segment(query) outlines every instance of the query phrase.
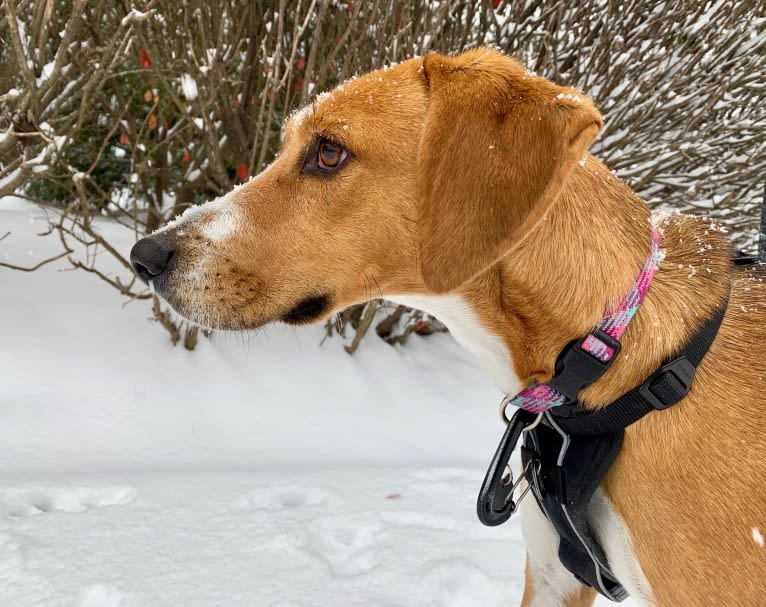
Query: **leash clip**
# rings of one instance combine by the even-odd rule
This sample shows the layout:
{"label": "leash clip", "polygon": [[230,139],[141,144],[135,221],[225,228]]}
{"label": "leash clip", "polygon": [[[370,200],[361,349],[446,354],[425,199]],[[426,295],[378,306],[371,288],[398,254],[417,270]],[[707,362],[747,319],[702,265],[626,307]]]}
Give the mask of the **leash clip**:
{"label": "leash clip", "polygon": [[519,505],[531,488],[531,484],[527,485],[517,500],[514,500],[514,493],[533,464],[539,468],[540,462],[535,460],[528,461],[518,479],[514,481],[509,462],[523,432],[535,428],[540,421],[541,415],[519,409],[509,421],[504,434],[486,473],[477,501],[477,514],[480,521],[487,526],[497,526],[507,521],[518,509]]}

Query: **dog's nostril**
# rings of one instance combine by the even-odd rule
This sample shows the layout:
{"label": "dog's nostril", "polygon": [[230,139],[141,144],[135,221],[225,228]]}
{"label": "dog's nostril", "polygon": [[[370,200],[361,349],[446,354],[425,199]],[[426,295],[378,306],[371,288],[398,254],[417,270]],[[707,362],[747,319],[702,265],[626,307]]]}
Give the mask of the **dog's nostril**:
{"label": "dog's nostril", "polygon": [[136,260],[135,262],[131,257],[132,265],[136,273],[140,276],[146,275],[150,275],[148,268]]}
{"label": "dog's nostril", "polygon": [[159,276],[169,268],[177,253],[174,247],[172,238],[163,233],[157,235],[144,238],[138,241],[133,247],[130,253],[131,264],[139,277],[146,282]]}

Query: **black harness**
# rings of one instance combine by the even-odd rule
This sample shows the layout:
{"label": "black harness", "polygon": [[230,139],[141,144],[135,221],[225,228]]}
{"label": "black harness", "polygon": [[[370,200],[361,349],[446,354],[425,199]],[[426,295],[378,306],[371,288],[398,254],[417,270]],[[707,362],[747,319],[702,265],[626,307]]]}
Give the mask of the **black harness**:
{"label": "black harness", "polygon": [[[511,419],[487,472],[478,499],[477,510],[480,521],[489,526],[503,524],[517,509],[518,503],[531,489],[541,510],[553,526],[560,538],[558,554],[561,563],[583,583],[594,588],[605,597],[618,602],[626,599],[627,593],[611,570],[604,551],[595,538],[586,517],[591,498],[615,460],[622,444],[625,428],[651,412],[665,409],[681,401],[689,393],[696,370],[713,342],[726,312],[728,299],[677,354],[668,360],[643,383],[604,408],[596,411],[588,411],[578,402],[578,392],[601,377],[618,356],[603,364],[581,347],[587,337],[568,344],[559,356],[554,377],[548,384],[566,396],[566,404],[548,410],[541,416],[519,409]],[[522,475],[529,484],[516,502],[513,495],[521,480],[514,482],[508,467],[511,455],[522,435]],[[618,351],[620,344],[599,330],[592,334]],[[734,259],[736,265],[749,265],[752,259]]]}

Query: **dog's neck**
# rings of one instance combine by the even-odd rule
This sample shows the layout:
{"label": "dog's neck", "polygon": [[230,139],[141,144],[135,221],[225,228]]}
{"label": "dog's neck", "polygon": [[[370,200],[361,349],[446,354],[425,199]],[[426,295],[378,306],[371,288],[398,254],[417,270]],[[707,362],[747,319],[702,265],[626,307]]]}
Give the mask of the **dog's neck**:
{"label": "dog's neck", "polygon": [[[396,297],[400,302],[426,310],[444,322],[458,341],[476,355],[496,383],[506,394],[514,394],[533,381],[547,381],[552,376],[556,358],[565,344],[584,335],[627,294],[651,251],[650,211],[644,202],[595,158],[588,156],[583,166],[578,166],[561,196],[542,222],[502,260],[449,296]],[[597,405],[609,402],[638,380],[633,377],[647,373],[694,331],[700,318],[720,300],[727,282],[719,277],[726,272],[727,246],[707,222],[677,216],[659,227],[668,234],[660,243],[667,255],[643,306],[647,310],[637,316],[623,339],[623,352],[609,380],[582,392],[583,400]],[[710,301],[697,306],[682,293],[695,289],[675,289],[676,283],[699,271],[699,286]],[[707,283],[714,272],[719,278],[714,289]],[[651,342],[643,344],[637,335],[651,335]],[[666,326],[666,318],[672,319],[673,326]]]}

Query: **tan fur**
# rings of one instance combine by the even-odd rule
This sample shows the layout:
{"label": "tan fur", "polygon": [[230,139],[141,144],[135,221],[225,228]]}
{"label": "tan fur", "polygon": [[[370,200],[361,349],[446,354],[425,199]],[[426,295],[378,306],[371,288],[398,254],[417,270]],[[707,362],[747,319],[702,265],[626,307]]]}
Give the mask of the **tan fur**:
{"label": "tan fur", "polygon": [[591,588],[583,586],[578,590],[564,598],[563,607],[588,607],[592,605],[597,595],[596,591]]}
{"label": "tan fur", "polygon": [[[593,604],[597,594],[594,589],[585,586],[581,586],[578,590],[564,597],[561,607],[588,607]],[[521,601],[521,607],[531,607],[535,596],[535,591],[534,580],[527,565],[525,568],[525,582],[523,595]]]}
{"label": "tan fur", "polygon": [[[253,328],[281,318],[302,299],[325,293],[332,303],[328,312],[381,295],[423,295],[450,290],[463,296],[488,331],[500,337],[512,354],[517,376],[524,382],[549,380],[558,353],[567,342],[586,333],[628,290],[650,251],[649,211],[644,203],[597,160],[584,152],[602,122],[593,105],[578,93],[529,74],[501,54],[481,49],[452,58],[429,56],[361,77],[314,103],[313,108],[287,125],[283,149],[274,164],[231,197],[242,221],[233,237],[215,243],[202,236],[203,222],[173,229],[179,247],[178,266],[162,293],[180,311],[196,321],[224,328]],[[682,404],[647,417],[628,429],[624,446],[603,487],[632,535],[635,552],[660,607],[754,606],[766,603],[766,550],[753,541],[752,528],[766,532],[766,291],[762,276],[729,269],[730,246],[721,231],[705,219],[672,215],[659,225],[666,255],[643,306],[624,336],[621,358],[601,381],[581,394],[587,406],[600,407],[639,383],[692,335],[725,297],[731,283],[731,300],[719,336],[700,368],[691,393]],[[330,134],[354,154],[347,166],[332,177],[300,174],[301,157],[317,134]],[[564,605],[590,605],[593,591],[584,589]],[[530,604],[534,593],[529,577],[523,605]]]}
{"label": "tan fur", "polygon": [[[420,143],[418,184],[419,204],[418,240],[423,278],[427,287],[434,292],[451,291],[494,263],[530,233],[559,195],[562,185],[602,125],[601,117],[587,98],[531,75],[513,62],[488,60],[486,54],[466,54],[456,58],[431,55],[424,59],[424,74],[429,87],[429,100],[423,136]],[[471,120],[454,120],[460,115],[471,116]]]}
{"label": "tan fur", "polygon": [[534,598],[535,589],[534,588],[534,582],[533,577],[530,572],[529,564],[527,563],[525,566],[525,581],[523,595],[521,601],[521,607],[530,607]]}

